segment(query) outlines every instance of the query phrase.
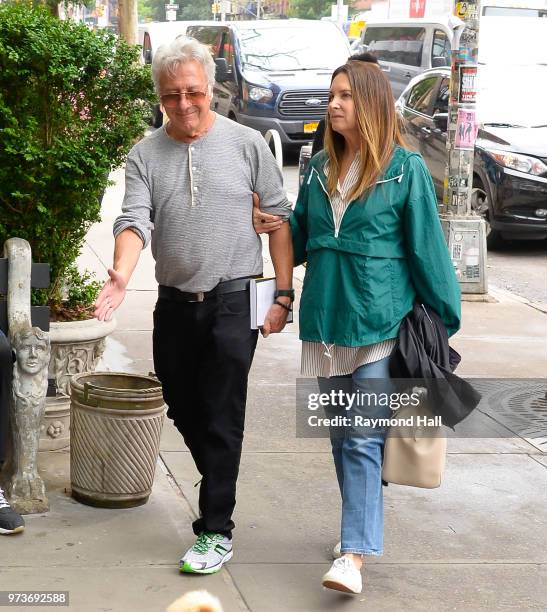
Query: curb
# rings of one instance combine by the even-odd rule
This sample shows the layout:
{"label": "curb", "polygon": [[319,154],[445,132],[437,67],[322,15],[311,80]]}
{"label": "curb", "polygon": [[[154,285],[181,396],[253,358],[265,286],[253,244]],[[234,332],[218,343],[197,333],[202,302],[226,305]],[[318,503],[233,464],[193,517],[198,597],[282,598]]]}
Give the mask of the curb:
{"label": "curb", "polygon": [[490,303],[497,303],[499,300],[489,293],[483,294],[465,293],[461,293],[461,302]]}
{"label": "curb", "polygon": [[489,284],[489,294],[491,293],[494,298],[500,301],[507,300],[520,303],[544,314],[547,314],[547,304],[538,302],[533,302],[521,296],[504,289]]}

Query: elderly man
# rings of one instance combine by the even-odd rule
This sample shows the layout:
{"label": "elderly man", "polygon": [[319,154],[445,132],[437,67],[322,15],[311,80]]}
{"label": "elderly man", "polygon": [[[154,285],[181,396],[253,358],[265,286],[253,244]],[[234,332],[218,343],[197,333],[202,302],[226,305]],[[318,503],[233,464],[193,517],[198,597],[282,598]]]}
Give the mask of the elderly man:
{"label": "elderly man", "polygon": [[[156,52],[151,74],[169,121],[164,127],[138,143],[129,154],[126,167],[126,189],[122,212],[114,224],[115,245],[114,266],[96,304],[96,317],[107,320],[122,301],[140,252],[151,240],[160,292],[154,313],[153,347],[155,371],[162,383],[169,416],[183,436],[202,477],[199,499],[200,517],[192,524],[197,540],[180,561],[181,572],[216,573],[232,556],[232,517],[243,435],[248,375],[257,341],[257,331],[250,329],[249,279],[262,275],[261,243],[252,226],[253,193],[260,198],[262,208],[286,219],[292,210],[282,187],[282,176],[261,134],[210,111],[215,66],[207,48],[194,40],[181,37]],[[263,335],[283,330],[292,299],[292,246],[287,225],[270,237],[269,246],[276,275],[277,295],[263,325]]]}

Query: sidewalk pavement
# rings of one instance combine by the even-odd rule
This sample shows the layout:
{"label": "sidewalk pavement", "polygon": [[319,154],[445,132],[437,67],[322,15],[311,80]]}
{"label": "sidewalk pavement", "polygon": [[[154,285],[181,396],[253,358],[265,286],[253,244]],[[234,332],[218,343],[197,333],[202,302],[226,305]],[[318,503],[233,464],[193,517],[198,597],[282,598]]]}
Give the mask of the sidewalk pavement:
{"label": "sidewalk pavement", "polygon": [[[40,462],[52,506],[49,514],[28,516],[25,534],[1,538],[0,590],[70,590],[70,609],[81,611],[160,611],[187,590],[206,588],[221,599],[227,612],[406,611],[441,611],[547,610],[547,445],[515,437],[497,438],[450,440],[445,481],[440,489],[424,490],[390,485],[385,492],[385,556],[367,559],[364,594],[353,597],[322,589],[319,580],[330,564],[330,548],[338,541],[340,505],[328,440],[295,438],[295,379],[300,371],[298,331],[296,322],[280,334],[259,341],[250,379],[246,431],[235,517],[234,558],[220,573],[209,577],[179,575],[176,561],[193,541],[190,524],[196,515],[198,475],[180,437],[169,421],[165,423],[153,494],[145,507],[121,510],[94,509],[80,504],[70,498],[69,452],[41,453]],[[463,327],[452,343],[463,356],[459,374],[476,377],[547,377],[547,315],[508,293],[491,289],[492,302],[463,302]],[[149,248],[143,255],[124,303],[117,312],[118,327],[108,341],[101,369],[147,373],[153,370],[151,351],[152,310],[157,294]],[[103,202],[103,221],[91,228],[80,264],[96,271],[103,280],[113,255],[112,220],[119,214],[124,176],[119,171]],[[296,287],[301,288],[303,269],[296,270]],[[491,420],[492,428],[504,427]]]}

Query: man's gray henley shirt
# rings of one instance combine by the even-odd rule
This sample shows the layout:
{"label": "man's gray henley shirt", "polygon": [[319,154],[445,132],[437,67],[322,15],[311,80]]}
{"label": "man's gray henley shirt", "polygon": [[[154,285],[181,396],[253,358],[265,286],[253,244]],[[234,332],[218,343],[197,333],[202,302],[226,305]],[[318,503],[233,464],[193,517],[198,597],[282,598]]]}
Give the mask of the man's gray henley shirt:
{"label": "man's gray henley shirt", "polygon": [[204,136],[189,144],[171,139],[163,127],[141,141],[132,148],[127,158],[125,194],[121,214],[114,223],[114,236],[129,228],[138,233],[146,246],[151,239],[152,252],[156,262],[156,279],[159,284],[174,287],[187,292],[209,291],[221,281],[262,274],[262,244],[252,225],[252,193],[256,192],[260,199],[260,208],[266,212],[288,218],[291,212],[291,206],[283,189],[282,176],[274,158],[260,133],[217,114],[213,126]]}

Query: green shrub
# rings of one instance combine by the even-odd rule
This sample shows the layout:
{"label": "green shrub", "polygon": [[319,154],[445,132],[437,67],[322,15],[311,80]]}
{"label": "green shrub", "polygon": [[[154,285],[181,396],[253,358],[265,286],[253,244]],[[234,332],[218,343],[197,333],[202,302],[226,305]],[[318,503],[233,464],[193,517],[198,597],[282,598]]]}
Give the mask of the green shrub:
{"label": "green shrub", "polygon": [[75,300],[89,298],[85,281],[75,279],[70,270],[79,254],[89,227],[99,220],[101,199],[108,182],[109,173],[122,164],[130,147],[144,132],[150,101],[155,99],[149,69],[138,64],[138,50],[109,33],[91,31],[83,25],[56,19],[45,7],[33,7],[32,2],[0,3],[0,245],[10,237],[24,238],[31,244],[34,261],[50,263],[52,283],[48,291],[42,293],[55,314],[63,309],[63,288],[72,283],[80,288],[72,294]]}

